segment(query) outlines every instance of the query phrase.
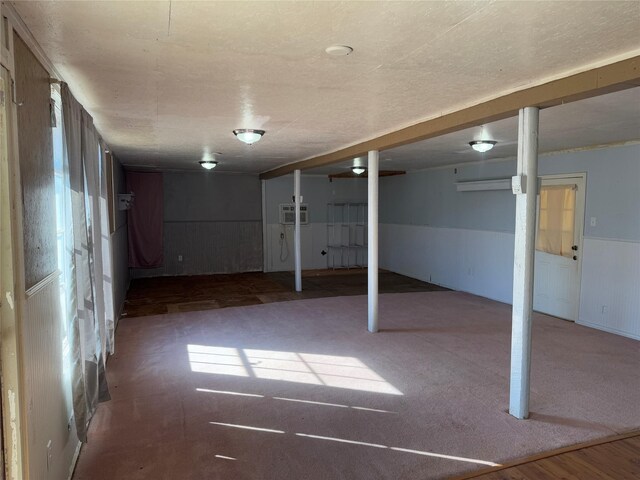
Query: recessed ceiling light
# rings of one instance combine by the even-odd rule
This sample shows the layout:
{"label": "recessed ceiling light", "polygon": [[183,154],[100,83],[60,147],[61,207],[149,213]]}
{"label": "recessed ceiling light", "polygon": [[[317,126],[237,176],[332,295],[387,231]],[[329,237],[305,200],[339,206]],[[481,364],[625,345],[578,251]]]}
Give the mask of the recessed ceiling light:
{"label": "recessed ceiling light", "polygon": [[343,45],[334,45],[327,47],[325,50],[326,53],[333,56],[345,56],[350,54],[353,52],[353,48],[349,46]]}
{"label": "recessed ceiling light", "polygon": [[236,129],[232,131],[236,137],[241,141],[249,145],[258,142],[266,132],[264,130],[248,129]]}
{"label": "recessed ceiling light", "polygon": [[218,163],[217,161],[205,160],[201,161],[198,163],[204,168],[208,170],[210,170],[216,167]]}
{"label": "recessed ceiling light", "polygon": [[489,140],[475,140],[469,143],[469,145],[475,150],[482,153],[486,152],[492,149],[497,143],[497,141]]}
{"label": "recessed ceiling light", "polygon": [[366,167],[362,166],[352,166],[351,169],[354,174],[359,175],[360,175],[366,171]]}

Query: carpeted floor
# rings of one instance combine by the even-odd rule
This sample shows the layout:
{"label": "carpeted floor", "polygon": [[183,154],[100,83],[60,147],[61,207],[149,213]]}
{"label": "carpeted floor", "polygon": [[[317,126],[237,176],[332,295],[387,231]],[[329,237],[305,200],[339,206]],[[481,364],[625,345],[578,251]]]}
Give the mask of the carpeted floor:
{"label": "carpeted floor", "polygon": [[113,401],[101,405],[90,428],[89,443],[82,448],[74,479],[138,479],[418,479],[441,478],[534,453],[640,427],[640,343],[536,313],[534,320],[531,419],[521,422],[507,415],[510,336],[510,306],[458,292],[389,293],[380,297],[382,333],[366,332],[366,296],[313,299],[216,310],[122,319],[117,334],[117,355],[110,360],[108,374]]}

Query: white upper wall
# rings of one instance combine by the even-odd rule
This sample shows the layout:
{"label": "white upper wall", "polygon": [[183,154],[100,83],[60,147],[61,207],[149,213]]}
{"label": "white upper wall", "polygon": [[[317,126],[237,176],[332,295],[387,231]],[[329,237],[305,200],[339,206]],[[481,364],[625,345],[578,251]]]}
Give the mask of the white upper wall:
{"label": "white upper wall", "polygon": [[[380,182],[380,223],[471,229],[500,232],[514,232],[515,197],[509,190],[470,192],[457,192],[455,182],[512,177],[516,172],[515,159],[504,161],[422,170],[402,176],[382,178]],[[539,158],[539,175],[587,172],[586,218],[596,217],[596,226],[590,226],[590,222],[585,222],[585,238],[601,238],[640,242],[640,144],[546,155]]]}

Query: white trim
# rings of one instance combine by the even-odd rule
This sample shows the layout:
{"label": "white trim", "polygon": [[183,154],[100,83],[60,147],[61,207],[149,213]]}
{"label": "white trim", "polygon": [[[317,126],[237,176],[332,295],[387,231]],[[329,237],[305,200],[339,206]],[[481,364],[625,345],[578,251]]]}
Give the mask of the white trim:
{"label": "white trim", "polygon": [[578,320],[579,321],[574,322],[579,325],[591,328],[626,337],[632,339],[636,340],[640,340],[640,335],[636,335],[623,330],[616,329],[611,327],[604,326],[600,324]]}
{"label": "white trim", "polygon": [[[583,190],[581,194],[576,195],[576,213],[582,210],[582,218],[576,218],[577,227],[576,231],[578,234],[578,248],[577,255],[578,259],[577,280],[578,283],[576,293],[577,297],[576,301],[577,307],[576,318],[572,320],[577,322],[581,315],[580,308],[582,288],[582,270],[584,254],[584,233],[586,209],[587,172],[578,172],[577,173],[565,174],[542,175],[538,177],[540,187],[546,181],[550,181],[550,184],[554,184],[571,183],[572,180],[578,180],[577,184],[578,188]],[[537,211],[536,230],[536,238],[537,236],[539,216]],[[537,210],[540,210],[538,205]]]}
{"label": "white trim", "polygon": [[72,480],[73,474],[74,474],[77,463],[81,450],[82,446],[82,442],[78,441],[71,463],[69,471],[68,480]]}
{"label": "white trim", "polygon": [[604,237],[590,236],[584,235],[583,239],[595,240],[604,241],[609,241],[613,242],[626,243],[639,244],[640,240],[624,239],[617,238],[611,237]]}
{"label": "white trim", "polygon": [[25,294],[26,298],[32,297],[40,291],[46,287],[59,277],[61,273],[58,269],[54,271],[45,277],[33,286],[26,290]]}
{"label": "white trim", "polygon": [[555,180],[559,179],[563,180],[567,179],[580,178],[584,181],[585,187],[586,189],[586,180],[587,172],[572,172],[570,173],[566,173],[546,175],[539,175],[539,178],[545,180]]}
{"label": "white trim", "polygon": [[[13,58],[12,53],[10,49],[4,46],[4,41],[5,35],[9,38],[9,33],[5,34],[4,31],[5,24],[4,20],[4,16],[2,13],[3,10],[0,5],[0,24],[0,64],[6,68],[11,72],[13,64]],[[11,27],[7,18],[7,27],[11,28]]]}
{"label": "white trim", "polygon": [[2,15],[6,16],[9,22],[15,31],[21,38],[39,61],[48,72],[51,77],[60,81],[64,81],[63,77],[50,60],[17,11],[11,3],[6,2],[2,2]]}

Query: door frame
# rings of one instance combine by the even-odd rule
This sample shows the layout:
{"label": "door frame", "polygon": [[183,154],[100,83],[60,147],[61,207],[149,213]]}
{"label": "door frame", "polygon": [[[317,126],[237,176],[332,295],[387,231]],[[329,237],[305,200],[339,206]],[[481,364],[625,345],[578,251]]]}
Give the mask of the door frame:
{"label": "door frame", "polygon": [[[544,181],[548,180],[559,181],[566,180],[567,185],[575,181],[578,187],[578,193],[576,196],[576,227],[575,231],[579,233],[576,245],[578,246],[577,255],[577,280],[578,284],[576,290],[577,313],[575,320],[564,320],[578,322],[580,315],[582,276],[584,233],[586,210],[587,176],[586,172],[574,172],[558,174],[542,175],[538,175],[538,192],[536,204],[536,244],[537,240],[540,202],[540,190]],[[582,214],[578,215],[581,210]],[[558,184],[564,184],[559,182]]]}
{"label": "door frame", "polygon": [[18,31],[15,10],[7,3],[3,1],[0,5],[0,73],[3,77],[5,93],[4,100],[6,126],[6,158],[0,163],[3,177],[1,192],[4,202],[2,213],[2,246],[4,250],[0,270],[3,280],[1,295],[7,300],[0,316],[0,332],[2,336],[2,348],[0,349],[2,410],[4,458],[4,472],[7,479],[29,479],[27,434],[26,427],[28,406],[24,395],[25,389],[25,379],[23,369],[22,333],[26,301],[24,277],[24,249],[23,240],[22,193],[18,152],[17,109],[14,96],[15,75],[14,34]]}

